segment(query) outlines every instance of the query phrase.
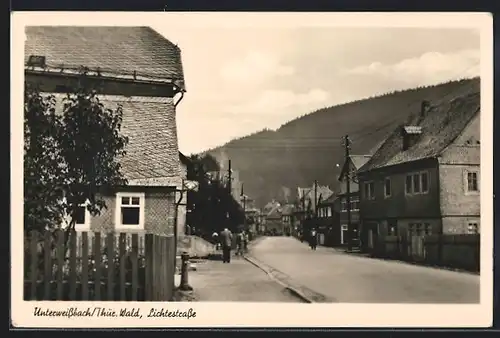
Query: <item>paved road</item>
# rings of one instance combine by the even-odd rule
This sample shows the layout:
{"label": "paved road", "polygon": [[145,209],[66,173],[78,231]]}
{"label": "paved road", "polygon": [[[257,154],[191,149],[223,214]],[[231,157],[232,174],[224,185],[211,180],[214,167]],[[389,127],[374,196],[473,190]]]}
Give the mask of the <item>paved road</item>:
{"label": "paved road", "polygon": [[199,301],[228,301],[251,302],[302,302],[281,285],[274,281],[264,272],[242,258],[237,258],[233,257],[230,264],[225,264],[220,261],[205,261],[196,264],[197,271],[189,271],[189,283],[194,289],[196,297]]}
{"label": "paved road", "polygon": [[338,302],[365,303],[479,303],[480,276],[470,274],[413,265],[401,262],[382,260],[348,254],[330,248],[318,247],[317,251],[310,250],[306,243],[302,243],[292,237],[267,237],[257,243],[252,249],[251,256],[291,277],[293,281]]}

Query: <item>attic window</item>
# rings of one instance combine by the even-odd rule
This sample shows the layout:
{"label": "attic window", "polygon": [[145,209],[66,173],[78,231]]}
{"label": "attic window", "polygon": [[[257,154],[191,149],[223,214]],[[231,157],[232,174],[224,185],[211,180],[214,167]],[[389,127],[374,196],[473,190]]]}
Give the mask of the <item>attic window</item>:
{"label": "attic window", "polygon": [[44,56],[34,55],[30,55],[27,64],[29,65],[27,66],[36,67],[40,67],[44,68],[46,65],[46,57]]}
{"label": "attic window", "polygon": [[422,128],[419,126],[404,126],[402,130],[402,135],[403,141],[402,150],[405,151],[409,149],[411,147],[417,142],[419,137],[422,133]]}
{"label": "attic window", "polygon": [[421,134],[422,132],[422,130],[420,126],[405,126],[404,129],[406,134],[417,135]]}

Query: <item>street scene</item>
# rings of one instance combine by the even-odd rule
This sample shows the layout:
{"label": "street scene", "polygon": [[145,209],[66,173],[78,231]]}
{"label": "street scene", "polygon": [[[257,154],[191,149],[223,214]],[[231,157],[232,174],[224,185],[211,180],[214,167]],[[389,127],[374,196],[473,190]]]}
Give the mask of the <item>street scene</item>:
{"label": "street scene", "polygon": [[214,27],[184,29],[167,26],[25,26],[24,91],[24,300],[212,302],[440,304],[476,304],[480,303],[481,166],[481,94],[479,34],[474,29],[337,27],[228,28]]}

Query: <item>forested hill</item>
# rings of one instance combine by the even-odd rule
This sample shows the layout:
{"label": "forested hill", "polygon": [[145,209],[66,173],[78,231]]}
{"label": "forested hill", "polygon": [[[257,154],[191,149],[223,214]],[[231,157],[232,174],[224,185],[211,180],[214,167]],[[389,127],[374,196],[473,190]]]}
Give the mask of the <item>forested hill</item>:
{"label": "forested hill", "polygon": [[298,118],[283,125],[275,131],[265,130],[231,141],[220,147],[206,151],[216,158],[225,162],[230,158],[234,169],[239,170],[239,177],[245,187],[245,193],[256,199],[257,206],[261,207],[272,199],[294,201],[297,186],[310,186],[316,178],[321,185],[329,185],[335,191],[339,190],[337,178],[339,171],[335,164],[343,164],[344,151],[341,138],[348,133],[352,141],[352,154],[367,154],[375,150],[394,128],[405,121],[409,114],[419,112],[422,100],[434,101],[447,96],[451,97],[479,89],[479,78],[475,78],[390,93],[345,104],[324,108]]}

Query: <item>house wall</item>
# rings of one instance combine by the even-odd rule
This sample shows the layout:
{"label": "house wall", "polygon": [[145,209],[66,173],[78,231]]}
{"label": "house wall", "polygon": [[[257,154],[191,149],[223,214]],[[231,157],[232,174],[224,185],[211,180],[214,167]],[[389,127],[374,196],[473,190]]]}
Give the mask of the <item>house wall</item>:
{"label": "house wall", "polygon": [[480,214],[480,192],[467,192],[467,172],[472,171],[477,172],[478,176],[478,182],[480,187],[480,145],[478,142],[480,139],[480,119],[478,115],[471,122],[461,135],[445,150],[439,160],[439,177],[441,184],[440,190],[441,212],[443,219],[443,233],[466,233],[469,220],[479,222]]}
{"label": "house wall", "polygon": [[[150,233],[164,235],[174,235],[174,229],[175,192],[170,188],[144,188],[142,190],[137,189],[130,189],[131,192],[145,192],[144,215],[144,229],[132,230],[134,229],[118,230],[118,232]],[[104,196],[107,208],[103,208],[100,215],[99,215],[90,218],[90,231],[109,233],[115,231],[116,198],[112,196]]]}
{"label": "house wall", "polygon": [[[178,205],[177,226],[177,234],[178,238],[179,238],[185,235],[186,231],[186,226],[187,204],[187,192],[183,192],[182,199],[179,206]],[[186,180],[187,178],[187,167],[185,164],[181,163],[181,177]]]}
{"label": "house wall", "polygon": [[[439,179],[438,170],[436,161],[421,161],[407,165],[395,166],[391,168],[364,173],[360,180],[361,185],[360,198],[360,215],[362,219],[412,218],[433,218],[440,217],[439,198],[440,200]],[[405,190],[406,174],[419,171],[427,171],[429,180],[429,190],[427,194],[406,195]],[[364,184],[370,181],[374,181],[375,199],[371,200],[367,199],[364,193]],[[386,177],[390,177],[391,181],[391,196],[386,198],[384,195],[384,181]]]}

